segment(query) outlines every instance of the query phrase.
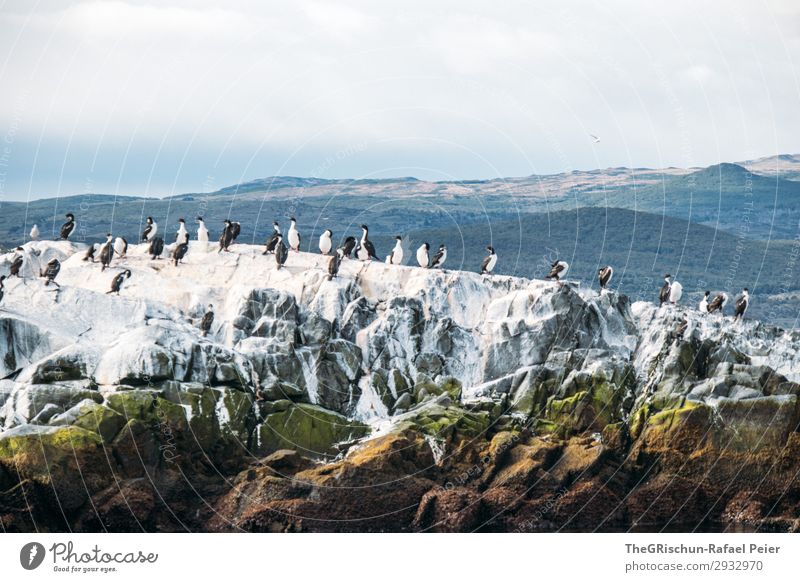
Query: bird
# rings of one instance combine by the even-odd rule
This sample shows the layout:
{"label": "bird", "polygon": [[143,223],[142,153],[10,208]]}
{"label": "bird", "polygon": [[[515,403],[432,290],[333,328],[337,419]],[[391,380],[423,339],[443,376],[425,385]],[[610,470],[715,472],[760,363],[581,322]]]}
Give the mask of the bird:
{"label": "bird", "polygon": [[160,258],[164,248],[164,242],[163,238],[159,237],[154,237],[150,242],[148,253],[150,255],[152,260],[156,260]]}
{"label": "bird", "polygon": [[34,224],[29,234],[31,240],[36,241],[39,239],[40,233],[38,226]]}
{"label": "bird", "polygon": [[111,233],[108,233],[106,243],[102,247],[100,251],[100,261],[102,266],[101,271],[104,271],[111,263],[113,256],[114,248],[112,242],[113,237]]}
{"label": "bird", "polygon": [[606,266],[598,270],[598,280],[600,285],[600,289],[603,290],[607,288],[607,286],[613,277],[614,272],[612,266]]}
{"label": "bird", "polygon": [[231,243],[236,241],[241,232],[241,226],[240,222],[235,221],[231,223]]}
{"label": "bird", "polygon": [[724,307],[727,302],[728,298],[727,294],[723,293],[719,293],[714,297],[712,301],[708,303],[707,308],[706,307],[708,313],[712,313],[716,311],[720,311],[720,313],[724,315]]}
{"label": "bird", "polygon": [[131,271],[126,269],[126,270],[116,275],[112,281],[111,289],[105,294],[110,294],[115,293],[119,295],[124,280],[130,278],[131,274]]}
{"label": "bird", "polygon": [[219,239],[219,248],[218,252],[224,251],[229,252],[228,246],[229,247],[233,240],[233,235],[232,231],[233,225],[229,219],[226,219],[223,221],[225,225]]}
{"label": "bird", "polygon": [[441,268],[445,262],[447,257],[447,250],[445,245],[441,244],[438,250],[435,255],[434,255],[428,268]]}
{"label": "bird", "polygon": [[63,240],[68,240],[71,235],[74,231],[76,226],[74,215],[72,213],[68,213],[64,216],[68,219],[61,227],[60,232],[60,238]]}
{"label": "bird", "polygon": [[682,296],[683,289],[681,283],[674,281],[670,287],[669,300],[674,306],[678,303]]}
{"label": "bird", "polygon": [[265,255],[275,252],[275,247],[281,234],[281,230],[278,222],[273,222],[273,232],[270,237],[266,242],[266,248],[262,254]]}
{"label": "bird", "polygon": [[600,142],[600,138],[597,136],[593,134],[589,134],[593,141],[593,143],[598,143]]}
{"label": "bird", "polygon": [[330,281],[339,274],[338,272],[344,253],[343,249],[339,248],[330,258],[328,262],[328,280]]}
{"label": "bird", "polygon": [[61,268],[61,264],[56,258],[52,258],[47,264],[47,266],[44,270],[40,272],[40,277],[45,278],[45,286],[49,286],[50,283],[52,283],[58,287],[60,287],[55,281],[55,279],[59,273]]}
{"label": "bird", "polygon": [[299,252],[299,249],[301,241],[301,237],[299,232],[296,226],[296,220],[293,216],[290,219],[290,227],[288,233],[288,240],[290,248],[296,252]]}
{"label": "bird", "polygon": [[176,266],[182,261],[186,254],[188,250],[189,246],[189,233],[184,231],[183,236],[184,234],[183,242],[177,245],[176,246],[173,252],[174,265]]}
{"label": "bird", "polygon": [[373,259],[380,260],[377,256],[374,246],[368,238],[368,229],[367,225],[363,224],[361,226],[362,232],[362,236],[356,249],[356,258],[363,261],[371,260]]}
{"label": "bird", "polygon": [[699,303],[698,308],[702,313],[707,313],[708,311],[710,291],[706,290],[703,297]]}
{"label": "bird", "polygon": [[4,290],[4,280],[5,282],[7,276],[3,275],[1,276],[0,277],[0,304],[1,304],[5,293]]}
{"label": "bird", "polygon": [[736,300],[735,305],[735,319],[742,319],[747,311],[749,304],[749,292],[747,288],[744,288],[740,297]]}
{"label": "bird", "polygon": [[277,243],[275,249],[275,254],[277,269],[278,271],[284,265],[288,257],[288,250],[286,246],[283,242],[283,237],[279,234]]}
{"label": "bird", "polygon": [[494,248],[491,246],[487,246],[486,249],[489,253],[482,262],[480,274],[491,274],[497,262],[497,255]]}
{"label": "bird", "polygon": [[208,309],[203,316],[200,324],[200,328],[202,332],[203,337],[207,336],[208,333],[213,323],[215,316],[213,309],[213,305],[209,304]]}
{"label": "bird", "polygon": [[555,281],[559,281],[565,276],[569,269],[569,264],[565,261],[561,260],[557,260],[551,264],[551,270],[545,279],[554,279]]}
{"label": "bird", "polygon": [[234,223],[228,219],[224,219],[224,227],[219,239],[219,248],[218,252],[224,251],[229,253],[229,246],[233,243],[234,237],[233,235]]}
{"label": "bird", "polygon": [[209,234],[207,229],[205,225],[204,219],[201,217],[197,217],[196,222],[198,223],[197,238],[198,242],[209,243]]}
{"label": "bird", "polygon": [[114,242],[114,252],[121,258],[125,257],[128,249],[128,244],[127,240],[123,237],[117,237]]}
{"label": "bird", "polygon": [[322,255],[327,255],[330,253],[332,246],[332,236],[333,234],[331,230],[327,229],[319,236],[319,249]]}
{"label": "bird", "polygon": [[97,246],[94,244],[90,244],[82,260],[83,262],[88,261],[95,262],[95,254],[97,250]]}
{"label": "bird", "polygon": [[21,272],[24,262],[24,249],[21,247],[17,247],[15,254],[10,267],[10,276],[15,276],[21,279]]}
{"label": "bird", "polygon": [[659,294],[660,306],[669,301],[670,297],[671,281],[671,274],[665,274],[664,279],[664,284],[661,288]]}
{"label": "bird", "polygon": [[396,236],[395,238],[396,242],[394,247],[390,253],[387,257],[386,262],[393,265],[401,265],[403,260],[404,252],[402,245],[402,236]]}
{"label": "bird", "polygon": [[430,247],[429,243],[425,242],[417,249],[416,254],[416,258],[418,263],[420,267],[427,268],[429,265],[429,251]]}
{"label": "bird", "polygon": [[187,243],[188,243],[188,232],[185,225],[185,218],[180,218],[178,222],[179,227],[176,236],[175,241],[177,242],[183,240],[185,236]]}
{"label": "bird", "polygon": [[147,225],[144,230],[142,234],[141,241],[144,242],[151,241],[157,232],[158,228],[157,224],[152,217],[148,216],[146,220]]}
{"label": "bird", "polygon": [[348,236],[343,244],[339,247],[343,252],[343,258],[351,258],[351,255],[357,244],[356,238],[352,236]]}

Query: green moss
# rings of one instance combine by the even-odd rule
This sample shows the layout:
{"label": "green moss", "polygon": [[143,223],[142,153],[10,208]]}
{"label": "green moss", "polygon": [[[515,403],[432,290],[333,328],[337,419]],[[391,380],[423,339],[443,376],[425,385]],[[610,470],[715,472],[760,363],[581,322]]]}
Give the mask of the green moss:
{"label": "green moss", "polygon": [[73,465],[76,455],[99,446],[104,442],[99,434],[76,426],[48,427],[32,425],[26,425],[8,431],[0,437],[0,462],[13,471],[18,471],[26,477],[34,478],[49,482],[56,467],[65,467]]}
{"label": "green moss", "polygon": [[263,423],[257,427],[253,447],[256,453],[265,455],[281,449],[293,449],[307,456],[318,458],[329,458],[335,456],[338,452],[334,445],[338,443],[360,438],[369,434],[369,428],[364,424],[349,420],[344,416],[317,406],[308,404],[295,404],[286,410],[267,415]]}

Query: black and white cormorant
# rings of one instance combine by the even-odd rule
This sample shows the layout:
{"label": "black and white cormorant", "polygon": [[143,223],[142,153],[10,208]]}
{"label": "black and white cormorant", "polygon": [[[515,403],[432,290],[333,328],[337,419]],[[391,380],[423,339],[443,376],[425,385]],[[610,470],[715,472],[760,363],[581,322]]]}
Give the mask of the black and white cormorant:
{"label": "black and white cormorant", "polygon": [[175,267],[181,262],[186,255],[188,251],[189,245],[189,236],[188,232],[184,232],[183,237],[183,242],[177,244],[173,252],[173,258]]}
{"label": "black and white cormorant", "polygon": [[120,258],[124,258],[126,255],[128,247],[128,241],[123,237],[117,237],[114,241],[114,251]]}
{"label": "black and white cormorant", "polygon": [[319,237],[319,249],[322,255],[328,255],[331,250],[333,245],[332,238],[333,233],[330,229],[326,229]]}
{"label": "black and white cormorant", "polygon": [[59,273],[61,268],[61,264],[56,258],[52,258],[47,264],[46,268],[40,272],[40,277],[45,278],[45,286],[49,286],[52,282],[56,287],[60,287],[55,281],[55,279]]}
{"label": "black and white cormorant", "polygon": [[328,262],[328,280],[331,281],[334,277],[338,276],[338,272],[344,252],[340,247],[330,258]]}
{"label": "black and white cormorant", "polygon": [[744,288],[740,297],[736,300],[735,307],[735,319],[739,319],[743,318],[749,306],[749,292],[747,288]]}
{"label": "black and white cormorant", "polygon": [[356,238],[352,236],[348,236],[343,244],[339,247],[343,252],[343,258],[351,258],[351,255],[357,244]]}
{"label": "black and white cormorant", "polygon": [[441,244],[435,255],[433,257],[429,266],[429,268],[442,268],[447,258],[447,252],[446,245]]}
{"label": "black and white cormorant", "polygon": [[15,254],[10,267],[10,276],[21,278],[21,271],[23,267],[24,263],[24,249],[21,247],[17,247]]}
{"label": "black and white cormorant", "polygon": [[102,266],[101,271],[105,271],[105,268],[109,267],[113,258],[114,251],[113,238],[112,234],[108,232],[106,243],[102,247],[100,253],[100,261]]}
{"label": "black and white cormorant", "polygon": [[228,219],[224,219],[224,227],[219,239],[219,248],[218,252],[224,251],[229,252],[229,248],[228,248],[233,241],[233,223]]}
{"label": "black and white cormorant", "polygon": [[561,260],[557,260],[551,264],[551,269],[545,279],[551,279],[557,281],[559,281],[565,277],[569,269],[569,264],[565,261]]}
{"label": "black and white cormorant", "polygon": [[402,236],[396,236],[395,238],[396,242],[394,247],[387,257],[386,262],[393,265],[402,265],[404,255],[404,251],[402,245]]}
{"label": "black and white cormorant", "polygon": [[270,237],[266,242],[266,246],[265,251],[261,254],[266,255],[274,252],[278,241],[281,234],[281,230],[278,222],[273,222],[273,232]]}
{"label": "black and white cormorant", "polygon": [[162,237],[154,237],[151,241],[149,246],[148,253],[152,260],[156,260],[160,258],[163,252],[164,248],[164,241]]}
{"label": "black and white cormorant", "polygon": [[416,258],[419,266],[424,268],[428,268],[430,264],[429,253],[430,247],[429,243],[425,242],[417,249],[416,254]]}
{"label": "black and white cormorant", "polygon": [[4,275],[0,275],[0,304],[2,304],[3,298],[5,293],[4,288],[4,281],[6,280],[6,276]]}
{"label": "black and white cormorant", "polygon": [[598,280],[600,285],[600,289],[603,290],[607,288],[607,286],[613,277],[614,272],[612,266],[606,266],[598,270]]}
{"label": "black and white cormorant", "polygon": [[659,293],[659,297],[660,305],[669,302],[670,298],[670,292],[672,283],[672,279],[670,274],[665,274],[664,279],[664,284],[661,288]]}
{"label": "black and white cormorant", "polygon": [[61,227],[60,232],[60,239],[67,240],[75,230],[76,224],[74,216],[72,213],[68,213],[64,216],[68,219]]}
{"label": "black and white cormorant", "polygon": [[179,243],[185,239],[186,239],[187,243],[189,235],[186,227],[184,218],[180,218],[178,222],[178,230],[176,233],[175,242]]}
{"label": "black and white cormorant", "polygon": [[288,257],[288,250],[286,246],[283,242],[283,239],[282,235],[279,235],[278,240],[276,244],[275,251],[276,265],[278,271],[285,264]]}
{"label": "black and white cormorant", "polygon": [[131,274],[131,270],[125,270],[114,277],[112,281],[111,288],[106,294],[111,294],[115,293],[119,296],[124,280],[130,278]]}
{"label": "black and white cormorant", "polygon": [[202,332],[203,337],[207,336],[207,335],[210,330],[214,320],[215,316],[213,309],[213,305],[209,304],[208,308],[203,317],[200,323],[200,328]]}
{"label": "black and white cormorant", "polygon": [[231,243],[235,242],[238,238],[241,233],[241,226],[240,222],[234,221],[231,224]]}
{"label": "black and white cormorant", "polygon": [[144,230],[142,234],[141,241],[146,242],[151,241],[155,236],[157,232],[158,228],[157,224],[150,215],[146,220],[147,225]]}
{"label": "black and white cormorant", "polygon": [[491,246],[487,246],[486,249],[489,253],[484,259],[481,265],[481,274],[491,274],[497,262],[497,255],[494,248]]}
{"label": "black and white cormorant", "polygon": [[203,218],[198,216],[196,219],[198,225],[197,236],[197,241],[204,243],[209,243],[209,233]]}
{"label": "black and white cormorant", "polygon": [[368,238],[368,229],[367,225],[363,224],[361,226],[362,232],[362,236],[356,249],[356,258],[363,261],[375,259],[376,260],[380,260],[377,256],[374,245]]}
{"label": "black and white cormorant", "polygon": [[728,298],[727,294],[723,293],[718,293],[708,304],[707,309],[708,313],[712,313],[718,311],[724,315],[724,308],[727,302]]}
{"label": "black and white cormorant", "polygon": [[290,226],[289,230],[287,234],[287,239],[290,247],[294,252],[299,252],[301,241],[301,237],[296,225],[298,223],[294,217],[290,217]]}
{"label": "black and white cormorant", "polygon": [[673,305],[676,305],[682,297],[683,288],[681,284],[677,281],[673,281],[670,287],[669,300]]}
{"label": "black and white cormorant", "polygon": [[709,299],[711,291],[707,290],[704,293],[703,297],[699,303],[698,308],[700,312],[705,313],[709,312],[708,311]]}
{"label": "black and white cormorant", "polygon": [[91,261],[93,264],[95,261],[95,255],[98,247],[94,244],[90,244],[87,249],[82,261]]}

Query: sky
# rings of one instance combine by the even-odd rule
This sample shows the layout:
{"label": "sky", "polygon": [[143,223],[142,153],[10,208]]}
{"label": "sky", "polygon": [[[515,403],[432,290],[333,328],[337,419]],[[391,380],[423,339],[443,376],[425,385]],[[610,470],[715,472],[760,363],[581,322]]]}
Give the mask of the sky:
{"label": "sky", "polygon": [[91,192],[153,196],[212,191],[235,183],[275,175],[353,178],[412,176],[432,180],[484,179],[610,167],[691,167],[800,151],[800,3],[792,0],[658,3],[611,1],[417,1],[389,2],[334,0],[188,2],[0,0],[0,202]]}

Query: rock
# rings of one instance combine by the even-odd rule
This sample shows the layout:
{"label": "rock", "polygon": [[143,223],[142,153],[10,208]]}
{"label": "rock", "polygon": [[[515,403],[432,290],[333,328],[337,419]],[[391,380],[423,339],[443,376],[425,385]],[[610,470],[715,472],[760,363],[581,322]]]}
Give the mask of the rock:
{"label": "rock", "polygon": [[13,425],[30,420],[38,415],[50,404],[66,409],[85,399],[89,399],[102,403],[103,397],[96,391],[72,385],[60,384],[34,384],[32,385],[18,385],[14,392],[4,405],[4,410],[0,416],[5,416],[7,425]]}
{"label": "rock", "polygon": [[[27,424],[4,432],[0,436],[0,465],[11,474],[15,475],[19,481],[30,480],[39,486],[49,488],[63,511],[72,511],[84,504],[89,496],[108,485],[112,479],[102,449],[102,440],[99,434],[82,428],[72,426],[54,427]],[[82,479],[76,476],[83,475]]]}
{"label": "rock", "polygon": [[98,433],[105,443],[110,443],[126,423],[125,418],[117,412],[90,399],[86,399],[80,402],[65,412],[54,416],[50,421],[50,426],[74,426]]}
{"label": "rock", "polygon": [[281,449],[292,449],[307,457],[324,459],[337,456],[338,450],[333,446],[339,443],[360,438],[368,434],[369,430],[366,425],[350,420],[341,415],[314,405],[306,404],[295,404],[286,410],[269,414],[257,428],[253,448],[255,454],[266,455]]}

